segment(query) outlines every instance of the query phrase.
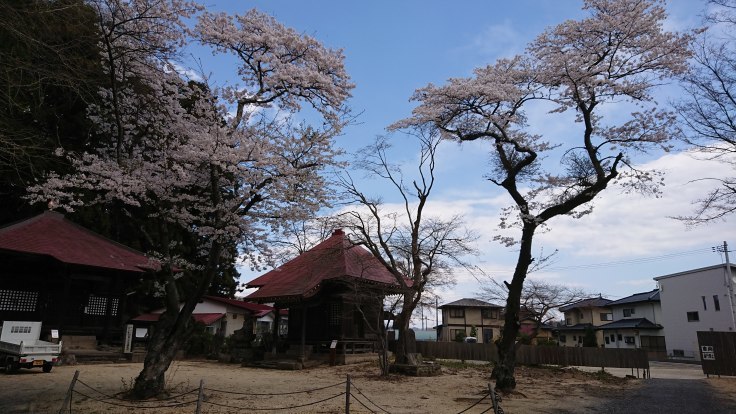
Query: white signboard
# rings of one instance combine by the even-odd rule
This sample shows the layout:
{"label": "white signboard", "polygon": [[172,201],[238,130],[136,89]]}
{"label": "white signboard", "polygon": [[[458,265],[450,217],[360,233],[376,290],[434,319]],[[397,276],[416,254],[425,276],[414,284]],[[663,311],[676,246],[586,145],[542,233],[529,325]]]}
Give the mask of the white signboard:
{"label": "white signboard", "polygon": [[133,338],[134,326],[131,324],[127,324],[126,327],[124,340],[124,344],[123,353],[132,353],[132,342]]}
{"label": "white signboard", "polygon": [[330,349],[336,349],[337,343],[339,341],[335,340],[332,340],[331,344],[330,345]]}
{"label": "white signboard", "polygon": [[52,329],[51,332],[51,338],[54,339],[59,339],[59,331],[56,329]]}
{"label": "white signboard", "polygon": [[713,346],[701,346],[701,350],[702,360],[715,360],[715,355],[714,351]]}

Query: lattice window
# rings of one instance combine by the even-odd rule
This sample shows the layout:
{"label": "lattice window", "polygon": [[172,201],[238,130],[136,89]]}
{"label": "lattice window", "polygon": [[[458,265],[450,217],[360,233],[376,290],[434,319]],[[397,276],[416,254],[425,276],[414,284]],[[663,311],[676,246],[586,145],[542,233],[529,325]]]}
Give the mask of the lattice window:
{"label": "lattice window", "polygon": [[330,325],[335,326],[339,326],[341,322],[341,304],[339,303],[331,303],[330,306],[330,312],[329,317]]}
{"label": "lattice window", "polygon": [[[108,299],[107,297],[97,296],[93,295],[89,295],[87,307],[86,305],[85,310],[85,314],[89,315],[102,316],[106,315]],[[115,298],[110,299],[111,307],[110,311],[111,316],[117,316],[118,307],[119,303],[119,299]]]}
{"label": "lattice window", "polygon": [[7,311],[34,312],[36,309],[38,298],[38,292],[30,291],[6,290],[0,290],[0,310]]}

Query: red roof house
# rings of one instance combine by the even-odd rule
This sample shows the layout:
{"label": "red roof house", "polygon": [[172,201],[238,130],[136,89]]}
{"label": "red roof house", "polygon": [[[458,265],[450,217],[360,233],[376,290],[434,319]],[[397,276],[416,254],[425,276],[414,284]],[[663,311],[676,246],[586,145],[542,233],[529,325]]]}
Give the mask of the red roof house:
{"label": "red roof house", "polygon": [[32,255],[47,256],[61,263],[77,265],[139,273],[154,269],[157,265],[142,253],[115,242],[76,224],[66,219],[62,214],[51,211],[47,211],[37,216],[5,227],[0,228],[0,250]]}
{"label": "red roof house", "polygon": [[376,339],[376,333],[382,318],[383,298],[387,295],[400,293],[402,288],[394,276],[367,250],[350,242],[342,230],[336,230],[331,236],[318,245],[279,267],[247,283],[247,287],[259,289],[246,297],[246,299],[263,303],[273,303],[277,309],[289,308],[288,332],[286,338],[274,338],[274,343],[281,339],[286,347],[300,345],[302,358],[308,355],[305,346],[310,347],[316,353],[334,340],[338,340],[343,346],[337,349],[346,350],[345,344],[372,344]]}
{"label": "red roof house", "polygon": [[63,335],[94,335],[99,340],[119,338],[122,334],[122,324],[128,317],[128,294],[148,271],[157,269],[158,265],[142,253],[127,247],[71,222],[59,213],[48,211],[23,221],[0,227],[0,261],[3,265],[0,271],[0,319],[5,320],[39,320],[43,322],[43,336],[53,329]]}
{"label": "red roof house", "polygon": [[[195,321],[203,324],[213,333],[228,337],[241,328],[246,320],[255,323],[252,327],[253,333],[270,332],[275,318],[273,307],[266,305],[239,300],[215,296],[204,296],[196,306],[192,315]],[[149,313],[140,315],[130,320],[141,328],[137,332],[137,337],[142,337],[145,333],[145,327],[152,322],[156,322],[165,309],[159,309]]]}
{"label": "red roof house", "polygon": [[315,295],[329,282],[338,280],[377,285],[393,290],[400,288],[396,279],[366,248],[352,244],[342,230],[336,230],[330,237],[311,249],[279,267],[247,283],[248,288],[259,288],[256,292],[248,295],[246,299],[262,302],[283,302],[304,300]]}

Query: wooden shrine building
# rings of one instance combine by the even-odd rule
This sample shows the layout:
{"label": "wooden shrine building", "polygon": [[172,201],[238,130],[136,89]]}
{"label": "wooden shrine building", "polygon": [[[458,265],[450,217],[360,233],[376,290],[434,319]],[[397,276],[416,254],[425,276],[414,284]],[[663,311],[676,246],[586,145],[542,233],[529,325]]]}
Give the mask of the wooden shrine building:
{"label": "wooden shrine building", "polygon": [[127,293],[139,282],[146,272],[155,270],[157,263],[150,260],[144,254],[117,243],[67,220],[62,214],[48,211],[29,219],[0,228],[0,320],[43,321],[42,336],[46,338],[52,329],[59,331],[60,336],[69,335],[95,336],[99,341],[121,341],[123,323],[131,316],[127,310]]}
{"label": "wooden shrine building", "polygon": [[400,286],[394,276],[364,247],[353,245],[342,230],[336,230],[331,236],[318,245],[279,267],[247,283],[247,287],[259,289],[245,298],[249,300],[262,303],[273,303],[277,309],[289,308],[288,332],[285,338],[275,338],[281,342],[280,348],[289,347],[292,352],[298,348],[303,359],[311,352],[324,351],[334,340],[338,340],[338,349],[345,353],[359,349],[371,350],[384,318],[383,299],[387,295],[400,293]]}

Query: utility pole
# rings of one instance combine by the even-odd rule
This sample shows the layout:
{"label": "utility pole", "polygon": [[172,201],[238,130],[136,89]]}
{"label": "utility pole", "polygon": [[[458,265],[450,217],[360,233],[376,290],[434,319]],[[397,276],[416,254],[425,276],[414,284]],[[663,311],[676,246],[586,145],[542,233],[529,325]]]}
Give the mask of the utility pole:
{"label": "utility pole", "polygon": [[733,286],[735,282],[732,275],[731,266],[729,258],[729,253],[728,246],[726,241],[723,241],[723,247],[719,246],[713,250],[721,251],[725,254],[726,272],[727,284],[729,299],[729,305],[731,310],[732,324],[731,330],[736,329],[736,310],[734,307],[733,299],[734,295],[734,288]]}
{"label": "utility pole", "polygon": [[436,338],[438,342],[439,340],[439,328],[438,305],[438,298],[436,295],[435,299],[436,303],[435,311],[436,315]]}

